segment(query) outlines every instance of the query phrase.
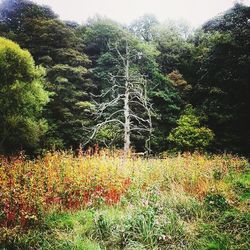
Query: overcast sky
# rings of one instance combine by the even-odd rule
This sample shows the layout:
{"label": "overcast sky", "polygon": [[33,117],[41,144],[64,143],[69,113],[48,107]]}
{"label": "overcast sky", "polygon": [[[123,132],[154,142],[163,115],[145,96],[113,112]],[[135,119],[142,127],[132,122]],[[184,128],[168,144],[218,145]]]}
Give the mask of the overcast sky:
{"label": "overcast sky", "polygon": [[[235,0],[34,0],[35,2],[51,6],[54,11],[64,20],[71,20],[80,23],[84,22],[88,17],[92,17],[97,14],[108,17],[124,24],[127,24],[133,20],[146,13],[149,14],[153,14],[157,17],[159,21],[163,21],[167,19],[175,19],[173,20],[184,19],[191,25],[195,27],[200,25],[210,18],[211,18],[233,6]],[[250,5],[250,0],[243,0],[239,2]]]}

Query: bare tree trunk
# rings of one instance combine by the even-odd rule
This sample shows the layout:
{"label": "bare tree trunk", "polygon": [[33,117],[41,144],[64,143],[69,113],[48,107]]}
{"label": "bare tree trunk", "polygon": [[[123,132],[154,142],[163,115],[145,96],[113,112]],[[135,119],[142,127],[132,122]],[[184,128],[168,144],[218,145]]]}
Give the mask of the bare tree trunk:
{"label": "bare tree trunk", "polygon": [[125,77],[125,87],[124,106],[124,116],[125,120],[124,125],[124,152],[126,155],[129,151],[130,147],[130,135],[131,131],[130,126],[130,119],[129,100],[129,60],[128,56],[129,56],[127,40],[126,42],[126,58]]}
{"label": "bare tree trunk", "polygon": [[[122,127],[123,134],[124,154],[124,158],[125,160],[131,148],[131,136],[133,133],[137,133],[143,136],[142,132],[149,133],[149,139],[146,140],[145,145],[146,149],[150,154],[150,136],[152,132],[151,107],[147,94],[147,89],[146,82],[143,75],[141,75],[139,71],[131,70],[133,67],[141,57],[141,53],[136,49],[130,46],[126,38],[120,43],[115,43],[110,50],[116,52],[118,64],[118,70],[116,75],[109,73],[112,85],[107,91],[97,96],[93,95],[95,97],[101,97],[103,98],[108,97],[108,102],[99,103],[95,101],[97,119],[105,119],[92,128],[88,128],[83,125],[83,128],[89,131],[93,131],[92,134],[86,144],[95,137],[99,130],[104,126],[111,123],[115,123]],[[116,108],[118,109],[109,114],[106,110]],[[107,112],[109,116],[104,116],[105,112]],[[125,41],[125,52],[124,49],[124,43]],[[147,116],[145,118],[145,111]],[[139,110],[135,109],[136,106]]]}

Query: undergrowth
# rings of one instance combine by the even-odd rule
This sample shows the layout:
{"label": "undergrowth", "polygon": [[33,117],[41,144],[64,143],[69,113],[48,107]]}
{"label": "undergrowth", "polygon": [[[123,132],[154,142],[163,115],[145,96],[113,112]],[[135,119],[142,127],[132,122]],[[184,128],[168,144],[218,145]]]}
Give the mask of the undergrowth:
{"label": "undergrowth", "polygon": [[228,155],[214,156],[208,156],[197,154],[187,154],[159,159],[147,159],[132,157],[125,159],[119,153],[102,152],[93,156],[81,154],[74,156],[70,153],[61,152],[53,152],[41,159],[30,161],[23,156],[9,160],[2,158],[0,169],[0,249],[79,249],[87,250],[110,249],[202,249],[240,249],[245,250],[250,249],[250,234],[249,193],[250,184],[249,163],[245,159]]}

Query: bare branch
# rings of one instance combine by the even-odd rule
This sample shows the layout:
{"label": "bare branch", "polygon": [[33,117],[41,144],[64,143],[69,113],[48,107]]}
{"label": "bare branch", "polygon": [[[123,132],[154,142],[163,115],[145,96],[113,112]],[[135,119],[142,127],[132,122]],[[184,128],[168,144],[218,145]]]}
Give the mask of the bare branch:
{"label": "bare branch", "polygon": [[92,135],[88,138],[90,139],[86,141],[84,145],[88,144],[95,136],[100,129],[105,125],[109,123],[118,123],[122,125],[123,127],[124,125],[124,123],[117,119],[112,119],[110,120],[105,120],[105,121],[98,124],[94,127]]}
{"label": "bare branch", "polygon": [[[112,44],[108,44],[109,50],[115,52],[117,56],[115,59],[118,64],[115,69],[117,69],[117,74],[109,73],[109,78],[108,80],[111,86],[107,91],[98,95],[92,95],[94,98],[108,99],[110,100],[102,103],[94,102],[97,106],[96,117],[95,121],[101,118],[106,120],[100,122],[92,128],[92,133],[87,143],[94,138],[100,129],[107,124],[112,123],[117,123],[123,127],[124,137],[124,151],[128,150],[130,143],[130,137],[132,132],[138,133],[144,136],[147,134],[149,135],[145,142],[146,149],[150,152],[150,138],[152,131],[152,120],[151,116],[152,112],[152,106],[147,95],[147,86],[146,75],[142,75],[130,65],[136,63],[139,58],[139,53],[137,49],[129,45],[128,41],[125,38],[124,44],[118,43]],[[106,119],[103,117],[105,113],[110,107],[111,110],[118,109],[108,115]],[[122,119],[116,118],[122,115]],[[119,107],[122,102],[123,108]],[[120,48],[125,45],[122,50]],[[106,146],[108,144],[104,142]]]}

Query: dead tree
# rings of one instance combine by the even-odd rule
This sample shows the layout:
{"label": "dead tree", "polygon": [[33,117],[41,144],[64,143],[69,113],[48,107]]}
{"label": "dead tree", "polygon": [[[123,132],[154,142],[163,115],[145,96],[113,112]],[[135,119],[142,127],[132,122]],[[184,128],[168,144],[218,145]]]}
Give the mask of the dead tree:
{"label": "dead tree", "polygon": [[[145,148],[147,152],[150,152],[150,138],[152,131],[151,111],[152,112],[151,106],[147,92],[147,85],[146,76],[138,72],[140,71],[135,69],[136,62],[142,58],[143,54],[135,48],[125,39],[125,40],[118,43],[109,45],[110,51],[116,55],[117,67],[117,74],[109,73],[109,84],[111,87],[103,93],[99,95],[93,95],[93,101],[96,107],[96,120],[99,122],[92,128],[92,132],[89,140],[93,139],[101,128],[105,125],[115,123],[121,126],[123,132],[124,148],[124,152],[126,155],[129,151],[131,146],[131,135],[136,134],[147,134],[147,138],[145,141]],[[104,99],[108,96],[111,96],[110,100],[102,102],[95,101],[95,98]],[[112,110],[109,115],[104,118],[104,115],[111,110]]]}

